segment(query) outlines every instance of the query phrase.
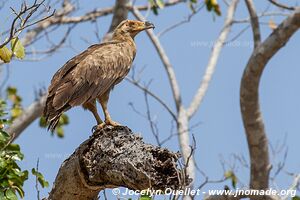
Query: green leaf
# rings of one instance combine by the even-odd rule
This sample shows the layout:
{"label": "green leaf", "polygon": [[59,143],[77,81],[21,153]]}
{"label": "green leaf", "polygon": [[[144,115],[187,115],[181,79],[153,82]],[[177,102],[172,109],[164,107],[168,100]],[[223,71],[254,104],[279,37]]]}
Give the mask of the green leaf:
{"label": "green leaf", "polygon": [[18,200],[17,196],[13,190],[12,189],[8,189],[7,191],[6,189],[5,195],[7,199],[12,200]]}
{"label": "green leaf", "polygon": [[7,97],[15,104],[19,105],[21,103],[22,99],[18,94],[17,92],[17,88],[13,87],[8,87],[6,90]]}
{"label": "green leaf", "polygon": [[23,110],[23,109],[19,107],[15,107],[11,109],[11,115],[12,119],[14,119],[18,117],[22,114]]}
{"label": "green leaf", "polygon": [[158,15],[158,11],[157,7],[154,6],[151,8],[154,14],[157,15]]}
{"label": "green leaf", "polygon": [[1,200],[5,198],[5,196],[4,192],[0,190],[0,198]]}
{"label": "green leaf", "polygon": [[150,4],[151,8],[151,9],[155,15],[158,15],[158,8],[157,10],[158,6],[156,2],[156,0],[148,0]]}
{"label": "green leaf", "polygon": [[1,49],[0,47],[0,58],[3,62],[8,63],[9,63],[12,57],[12,51],[5,46],[4,45]]}
{"label": "green leaf", "polygon": [[9,87],[11,86],[7,87],[6,91],[8,96],[12,95],[16,95],[17,93],[17,89],[14,87]]}
{"label": "green leaf", "polygon": [[63,138],[64,136],[64,130],[62,126],[60,126],[56,128],[56,132],[58,137]]}
{"label": "green leaf", "polygon": [[59,125],[65,125],[69,124],[69,119],[67,115],[66,114],[62,114],[59,120]]}
{"label": "green leaf", "polygon": [[9,134],[3,131],[0,131],[0,141],[5,141],[5,143],[8,139],[9,141],[10,135]]}
{"label": "green leaf", "polygon": [[21,198],[24,198],[24,194],[25,194],[24,190],[20,187],[15,187],[18,193]]}
{"label": "green leaf", "polygon": [[140,200],[152,200],[152,198],[148,195],[141,195]]}
{"label": "green leaf", "polygon": [[23,45],[19,39],[20,38],[15,38],[11,40],[11,47],[12,51],[17,58],[22,59],[25,57],[25,49]]}
{"label": "green leaf", "polygon": [[293,199],[291,200],[300,200],[300,196],[295,196],[291,198]]}
{"label": "green leaf", "polygon": [[6,150],[11,151],[20,152],[20,146],[17,144],[11,144],[7,146]]}
{"label": "green leaf", "polygon": [[164,4],[163,0],[156,0],[156,3],[159,8],[162,9],[164,8]]}
{"label": "green leaf", "polygon": [[36,168],[32,168],[32,174],[36,176],[38,180],[38,181],[43,188],[45,187],[49,187],[49,185],[48,181],[45,180],[43,175],[39,172],[34,169]]}
{"label": "green leaf", "polygon": [[231,179],[231,181],[233,188],[236,188],[236,185],[238,180],[234,172],[230,170],[226,172],[225,173],[224,175],[226,179]]}
{"label": "green leaf", "polygon": [[39,125],[39,126],[43,128],[47,127],[47,124],[46,119],[43,115],[41,118],[40,116]]}
{"label": "green leaf", "polygon": [[219,17],[221,14],[221,12],[220,7],[217,1],[218,0],[205,0],[206,7],[208,11],[214,11],[214,13],[216,13]]}

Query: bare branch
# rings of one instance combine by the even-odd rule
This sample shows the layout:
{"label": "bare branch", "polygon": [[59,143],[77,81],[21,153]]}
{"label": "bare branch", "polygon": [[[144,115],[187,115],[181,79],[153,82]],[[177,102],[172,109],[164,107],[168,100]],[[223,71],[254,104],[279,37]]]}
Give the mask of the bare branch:
{"label": "bare branch", "polygon": [[194,16],[201,10],[202,10],[203,7],[204,9],[205,4],[203,3],[202,5],[193,12],[186,17],[185,18],[185,19],[174,24],[168,27],[157,34],[157,36],[158,38],[170,31],[186,23],[189,23]]}
{"label": "bare branch", "polygon": [[[167,55],[166,54],[164,49],[160,43],[159,39],[158,38],[154,33],[152,29],[149,29],[146,31],[149,37],[156,49],[158,53],[166,71],[171,88],[177,111],[179,111],[180,107],[182,106],[182,102],[181,97],[179,86],[176,77],[175,72],[173,68]],[[142,15],[136,7],[133,7],[131,10],[132,12],[138,20],[143,21],[145,21],[144,17]]]}
{"label": "bare branch", "polygon": [[[114,13],[114,7],[110,7],[106,8],[96,9],[92,11],[86,13],[81,16],[71,16],[73,17],[64,16],[56,17],[50,21],[51,24],[61,24],[80,23],[90,21],[92,21],[100,17],[106,16],[110,14]],[[165,7],[173,6],[174,5],[184,2],[184,0],[171,0],[165,3]],[[148,5],[142,5],[140,6],[136,6],[136,9],[139,10],[146,10],[148,9]],[[129,5],[126,6],[128,10],[132,10],[133,7]]]}
{"label": "bare branch", "polygon": [[231,4],[228,9],[227,14],[223,28],[219,35],[219,36],[212,49],[212,50],[206,70],[198,89],[191,103],[187,109],[187,114],[190,119],[196,112],[198,110],[201,103],[202,102],[208,88],[210,82],[212,78],[221,50],[227,38],[228,34],[230,31],[234,14],[238,1],[239,0],[233,0]]}
{"label": "bare branch", "polygon": [[251,25],[253,34],[254,48],[258,47],[258,46],[261,42],[261,37],[259,23],[256,11],[255,10],[254,4],[252,0],[245,0],[248,10],[248,11],[250,15]]}
{"label": "bare branch", "polygon": [[126,77],[126,80],[131,83],[135,86],[148,94],[152,97],[166,109],[175,121],[177,120],[176,116],[175,114],[167,104],[159,97],[147,88],[143,86],[137,81],[130,78]]}
{"label": "bare branch", "polygon": [[289,10],[295,10],[295,7],[288,6],[284,4],[277,2],[279,1],[273,0],[268,0],[268,1],[278,7]]}
{"label": "bare branch", "polygon": [[46,34],[47,40],[53,45],[48,49],[44,50],[40,50],[36,51],[37,50],[27,51],[27,54],[47,54],[47,58],[48,57],[52,54],[58,51],[58,49],[59,49],[63,46],[66,41],[72,30],[75,26],[75,24],[70,27],[68,27],[68,28],[64,35],[58,43],[56,44],[51,41],[50,40],[50,39],[47,32],[46,32],[45,36]]}
{"label": "bare branch", "polygon": [[[25,3],[22,4],[19,12],[15,11],[12,7],[11,9],[16,16],[13,20],[10,28],[8,37],[5,40],[1,45],[0,43],[0,48],[1,48],[7,44],[14,38],[18,37],[19,34],[25,29],[36,24],[45,20],[53,16],[55,11],[54,9],[53,13],[36,21],[30,23],[28,22],[29,20],[32,16],[43,3],[46,0],[44,0],[39,3],[38,4],[36,0],[30,7],[25,6]],[[20,21],[19,24],[20,25],[17,25],[18,21]]]}
{"label": "bare branch", "polygon": [[[38,180],[38,176],[36,176],[35,179],[35,187],[37,194],[37,200],[40,200],[41,199],[40,196],[39,184]],[[36,171],[39,172],[39,158],[37,161],[36,167]]]}
{"label": "bare branch", "polygon": [[259,99],[259,83],[264,69],[269,60],[285,45],[292,36],[300,27],[300,8],[297,8],[295,12],[285,19],[273,32],[269,37],[254,50],[248,62],[243,75],[240,90],[240,103],[243,121],[247,138],[250,154],[251,169],[250,186],[251,189],[267,189],[269,185],[269,174],[271,166],[270,164],[269,157],[268,143],[263,120],[260,110]]}

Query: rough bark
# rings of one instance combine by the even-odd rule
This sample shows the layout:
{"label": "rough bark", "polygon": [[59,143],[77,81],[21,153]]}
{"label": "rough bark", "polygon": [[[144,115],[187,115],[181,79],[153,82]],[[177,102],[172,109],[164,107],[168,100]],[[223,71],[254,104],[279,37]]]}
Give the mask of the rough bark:
{"label": "rough bark", "polygon": [[[268,62],[288,41],[292,36],[300,27],[300,8],[299,8],[280,24],[266,40],[255,48],[248,62],[241,81],[240,94],[240,104],[245,131],[249,148],[251,165],[250,189],[267,189],[269,181],[269,173],[271,166],[269,160],[268,143],[263,120],[260,110],[259,99],[259,92],[258,94],[260,80],[264,69]],[[256,197],[256,199],[263,199],[260,197]]]}
{"label": "rough bark", "polygon": [[253,34],[254,48],[256,48],[261,42],[261,35],[260,30],[259,21],[254,4],[252,0],[245,0],[250,17],[250,20]]}
{"label": "rough bark", "polygon": [[190,180],[183,175],[183,171],[177,168],[177,162],[180,156],[178,153],[171,152],[166,149],[146,144],[142,141],[142,137],[132,133],[129,128],[121,126],[116,127],[106,126],[105,128],[95,132],[89,139],[82,143],[68,159],[64,161],[60,168],[52,189],[47,200],[85,200],[96,199],[100,191],[106,188],[125,187],[134,190],[141,190],[150,188],[157,190],[163,190],[167,188],[178,189],[189,184]]}

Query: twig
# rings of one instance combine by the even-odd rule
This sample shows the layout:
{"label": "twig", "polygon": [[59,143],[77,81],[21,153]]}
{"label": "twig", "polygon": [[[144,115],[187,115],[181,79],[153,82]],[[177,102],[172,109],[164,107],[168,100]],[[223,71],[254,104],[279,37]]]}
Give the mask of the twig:
{"label": "twig", "polygon": [[[35,188],[37,192],[37,199],[40,200],[40,193],[38,185],[39,185],[38,180],[38,176],[36,176],[35,179]],[[39,157],[37,160],[36,171],[39,172]]]}
{"label": "twig", "polygon": [[170,26],[158,33],[157,36],[159,38],[166,33],[186,23],[189,23],[194,16],[201,10],[202,10],[202,9],[205,5],[203,2],[202,5],[193,12],[186,17],[185,19]]}
{"label": "twig", "polygon": [[[55,10],[49,15],[31,23],[27,23],[32,16],[43,3],[46,0],[44,0],[40,2],[42,3],[37,3],[37,1],[34,2],[32,6],[28,7],[27,7],[26,3],[22,3],[21,6],[21,8],[19,12],[16,12],[12,7],[11,9],[16,16],[13,20],[11,25],[10,28],[9,34],[6,40],[1,44],[0,43],[0,48],[1,48],[7,44],[14,38],[18,37],[19,34],[25,29],[36,24],[45,20],[53,16],[55,12]],[[20,20],[20,24],[18,28],[16,26],[17,21]],[[26,13],[28,14],[24,17],[22,16],[26,14]]]}
{"label": "twig", "polygon": [[[147,119],[149,123],[151,130],[152,133],[154,137],[155,138],[158,145],[159,146],[161,147],[161,141],[160,143],[159,133],[157,125],[157,123],[156,123],[152,120],[151,111],[148,98],[148,94],[145,90],[144,92],[144,96],[146,105],[146,113]],[[146,88],[147,90],[147,87]]]}
{"label": "twig", "polygon": [[126,77],[125,80],[126,80],[135,86],[140,89],[144,92],[148,94],[152,97],[159,103],[167,110],[174,120],[176,120],[177,119],[175,114],[171,109],[162,99],[147,88],[143,86],[137,81],[132,79],[133,78]]}
{"label": "twig", "polygon": [[291,11],[295,10],[295,7],[285,5],[285,4],[280,3],[275,0],[268,0],[268,1],[278,7],[289,10],[293,10]]}

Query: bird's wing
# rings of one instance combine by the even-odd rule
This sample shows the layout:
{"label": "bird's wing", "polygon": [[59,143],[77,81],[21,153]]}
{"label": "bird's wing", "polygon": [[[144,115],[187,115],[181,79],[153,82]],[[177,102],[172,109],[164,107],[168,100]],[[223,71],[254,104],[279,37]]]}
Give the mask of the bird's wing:
{"label": "bird's wing", "polygon": [[132,56],[126,55],[126,52],[122,52],[121,46],[116,43],[110,43],[96,48],[92,51],[85,53],[74,67],[66,68],[60,73],[65,75],[59,75],[60,78],[59,83],[54,92],[55,92],[52,104],[55,109],[60,109],[66,105],[74,106],[82,104],[91,99],[94,99],[108,90],[119,80],[124,78],[129,71],[132,61]]}
{"label": "bird's wing", "polygon": [[58,87],[61,80],[62,82],[62,78],[66,75],[75,67],[88,55],[89,55],[94,51],[102,46],[109,44],[110,43],[103,43],[101,44],[96,44],[89,47],[89,48],[78,55],[74,57],[65,63],[54,75],[51,81],[51,83],[48,90],[50,94],[53,89],[57,88],[57,85]]}

